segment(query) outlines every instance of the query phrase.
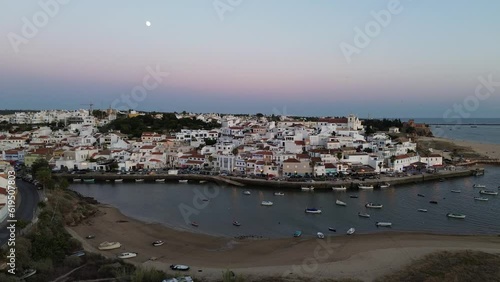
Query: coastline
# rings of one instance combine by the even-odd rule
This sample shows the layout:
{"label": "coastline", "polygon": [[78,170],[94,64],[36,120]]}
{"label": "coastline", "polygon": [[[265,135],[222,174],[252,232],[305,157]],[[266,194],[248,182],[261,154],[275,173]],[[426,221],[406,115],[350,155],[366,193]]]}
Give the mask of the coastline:
{"label": "coastline", "polygon": [[[484,143],[462,140],[451,139],[439,137],[419,137],[418,140],[425,141],[436,141],[447,142],[452,143],[457,146],[463,147],[470,150],[475,152],[484,158],[489,159],[495,159],[500,160],[500,144]],[[450,155],[438,149],[438,153],[442,153],[445,155]]]}
{"label": "coastline", "polygon": [[[193,267],[189,274],[211,280],[220,279],[222,271],[228,269],[255,278],[288,275],[306,277],[341,278],[355,278],[367,281],[395,270],[417,258],[434,251],[471,249],[495,253],[500,253],[500,236],[492,235],[444,235],[417,233],[397,233],[393,232],[370,234],[362,234],[328,237],[324,240],[312,238],[242,239],[219,237],[169,228],[157,223],[147,223],[125,216],[116,208],[105,205],[99,205],[100,212],[96,216],[77,226],[66,228],[72,236],[82,241],[85,250],[95,252],[110,257],[125,251],[137,252],[139,256],[129,261],[137,265],[167,270],[170,264],[186,264]],[[123,246],[119,249],[108,251],[97,250],[97,246],[104,241],[119,241]],[[156,240],[165,240],[165,246],[153,247],[151,243]],[[306,260],[316,261],[315,271],[306,271],[311,269]],[[83,239],[90,234],[96,235],[95,239]],[[149,259],[156,256],[154,261]]]}

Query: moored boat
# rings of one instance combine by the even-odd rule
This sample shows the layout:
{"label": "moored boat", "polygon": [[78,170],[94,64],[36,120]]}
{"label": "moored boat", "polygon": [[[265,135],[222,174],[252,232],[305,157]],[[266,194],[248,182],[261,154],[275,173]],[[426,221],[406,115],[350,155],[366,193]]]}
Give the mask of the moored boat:
{"label": "moored boat", "polygon": [[158,241],[155,241],[151,244],[154,246],[160,246],[164,244],[165,242],[161,240],[156,240]]}
{"label": "moored boat", "polygon": [[301,187],[301,190],[304,191],[314,191],[315,188],[312,186],[308,187]]}
{"label": "moored boat", "polygon": [[205,180],[200,180],[199,183],[202,184],[208,182]]}
{"label": "moored boat", "polygon": [[486,185],[479,184],[475,184],[474,183],[473,188],[486,188]]}
{"label": "moored boat", "polygon": [[294,235],[292,236],[296,237],[300,237],[302,234],[302,232],[300,231],[295,231]]}
{"label": "moored boat", "polygon": [[251,195],[251,192],[249,191],[244,191],[243,194],[246,195]]}
{"label": "moored boat", "polygon": [[429,210],[425,209],[418,209],[419,212],[426,212]]}
{"label": "moored boat", "polygon": [[186,183],[189,181],[187,180],[178,180],[179,183]]}
{"label": "moored boat", "polygon": [[375,188],[372,186],[374,185],[364,185],[360,184],[359,183],[358,188],[361,189],[366,190]]}
{"label": "moored boat", "polygon": [[417,194],[417,196],[421,197],[425,197],[425,195],[423,194]]}
{"label": "moored boat", "polygon": [[498,195],[498,192],[489,190],[482,190],[478,193],[486,195],[496,195],[494,196]]}
{"label": "moored boat", "polygon": [[137,256],[137,253],[133,252],[123,252],[125,253],[121,253],[117,255],[118,258],[123,259],[132,258]]}
{"label": "moored boat", "polygon": [[272,206],[273,204],[273,202],[269,201],[262,201],[261,204],[263,206]]}
{"label": "moored boat", "polygon": [[173,270],[182,271],[186,271],[190,269],[190,267],[186,265],[170,265],[170,268]]}
{"label": "moored boat", "polygon": [[82,179],[76,178],[75,179],[74,177],[73,182],[81,182]]}
{"label": "moored boat", "polygon": [[94,183],[95,181],[95,179],[91,178],[93,179],[83,179],[83,182],[90,183]]}
{"label": "moored boat", "polygon": [[430,201],[429,202],[429,203],[434,204],[438,204],[438,202],[433,200],[432,200]]}
{"label": "moored boat", "polygon": [[102,243],[98,246],[99,251],[100,250],[109,250],[116,249],[121,247],[121,243],[117,242],[108,242],[106,241]]}
{"label": "moored boat", "polygon": [[165,182],[165,179],[155,179],[155,182]]}
{"label": "moored boat", "polygon": [[358,212],[358,216],[361,217],[366,218],[370,218],[370,215],[366,213]]}
{"label": "moored boat", "polygon": [[319,214],[322,212],[320,209],[312,208],[306,208],[305,211],[306,213]]}
{"label": "moored boat", "polygon": [[329,231],[336,232],[336,229],[332,227],[329,227],[328,229]]}
{"label": "moored boat", "polygon": [[351,235],[355,233],[355,228],[351,228],[347,230],[347,235]]}
{"label": "moored boat", "polygon": [[277,196],[283,196],[286,195],[282,192],[275,192],[274,195]]}
{"label": "moored boat", "polygon": [[347,204],[345,202],[338,200],[336,200],[336,205],[342,206],[346,206]]}
{"label": "moored boat", "polygon": [[367,208],[381,209],[384,206],[381,204],[368,203],[364,206]]}
{"label": "moored boat", "polygon": [[457,213],[449,213],[448,212],[447,217],[452,218],[461,219],[465,219],[466,217],[466,215]]}
{"label": "moored boat", "polygon": [[345,186],[336,186],[332,187],[332,190],[337,191],[343,191],[347,190],[347,187]]}
{"label": "moored boat", "polygon": [[144,179],[135,179],[135,182],[144,182]]}
{"label": "moored boat", "polygon": [[115,179],[114,182],[123,182],[123,179]]}
{"label": "moored boat", "polygon": [[453,189],[455,190],[451,190],[452,193],[461,193],[461,190]]}
{"label": "moored boat", "polygon": [[379,187],[379,188],[384,189],[385,188],[389,188],[390,186],[390,184],[388,183],[382,183],[384,184],[380,184]]}
{"label": "moored boat", "polygon": [[392,225],[392,223],[390,222],[376,222],[376,226],[379,227],[391,227]]}
{"label": "moored boat", "polygon": [[200,225],[196,222],[191,222],[191,225],[195,227],[198,227]]}
{"label": "moored boat", "polygon": [[324,239],[325,237],[323,233],[321,232],[317,232],[317,237],[320,239]]}
{"label": "moored boat", "polygon": [[233,225],[238,227],[241,226],[241,223],[237,221],[233,221],[232,225],[233,223]]}
{"label": "moored boat", "polygon": [[474,200],[481,201],[487,201],[490,199],[483,197],[474,197]]}

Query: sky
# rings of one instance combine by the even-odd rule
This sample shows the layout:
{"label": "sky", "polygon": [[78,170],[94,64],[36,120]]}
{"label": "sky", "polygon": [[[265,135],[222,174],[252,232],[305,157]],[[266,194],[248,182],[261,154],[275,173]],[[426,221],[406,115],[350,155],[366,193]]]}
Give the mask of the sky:
{"label": "sky", "polygon": [[318,116],[338,116],[352,113],[362,117],[440,117],[457,115],[464,117],[500,117],[500,16],[500,1],[430,0],[347,1],[325,0],[184,0],[140,1],[118,0],[50,0],[28,1],[2,0],[0,12],[0,109],[68,109],[89,108],[86,104],[93,103],[95,108],[129,108],[137,110],[171,112],[176,111],[238,113],[255,113]]}

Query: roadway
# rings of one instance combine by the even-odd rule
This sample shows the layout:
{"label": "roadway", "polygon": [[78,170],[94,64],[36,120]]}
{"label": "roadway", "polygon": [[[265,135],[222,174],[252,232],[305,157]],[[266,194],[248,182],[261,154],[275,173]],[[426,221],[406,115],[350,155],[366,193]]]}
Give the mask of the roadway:
{"label": "roadway", "polygon": [[[16,204],[16,220],[24,220],[28,222],[32,221],[36,207],[40,199],[39,193],[36,187],[32,184],[18,179],[16,181],[18,194],[16,198],[17,203]],[[1,224],[0,233],[0,246],[2,246],[8,241],[9,235],[9,230],[6,229],[7,225],[6,221]]]}

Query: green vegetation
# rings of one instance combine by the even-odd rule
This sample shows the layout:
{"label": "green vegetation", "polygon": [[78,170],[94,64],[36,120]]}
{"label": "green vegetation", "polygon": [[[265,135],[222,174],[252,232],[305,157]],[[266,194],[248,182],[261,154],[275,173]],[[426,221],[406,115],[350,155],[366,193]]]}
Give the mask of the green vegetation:
{"label": "green vegetation", "polygon": [[211,129],[221,127],[217,122],[206,122],[193,118],[184,118],[178,119],[174,113],[164,113],[162,118],[156,118],[154,113],[149,114],[133,117],[132,118],[124,117],[118,118],[107,125],[101,128],[101,132],[107,132],[110,130],[119,130],[121,133],[129,135],[133,137],[140,137],[143,132],[162,132],[166,133],[179,131],[182,129]]}
{"label": "green vegetation", "polygon": [[367,135],[372,134],[378,131],[388,131],[390,127],[395,127],[402,128],[403,124],[400,119],[387,119],[383,118],[385,119],[370,119],[362,120],[363,125],[366,126],[366,130],[365,130]]}
{"label": "green vegetation", "polygon": [[395,273],[387,275],[376,280],[381,282],[417,281],[438,281],[442,282],[481,281],[500,281],[500,256],[498,255],[475,251],[469,251],[451,252],[445,251],[428,255],[423,258],[416,261],[402,270]]}

